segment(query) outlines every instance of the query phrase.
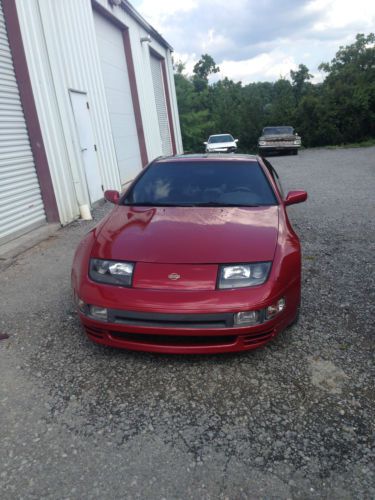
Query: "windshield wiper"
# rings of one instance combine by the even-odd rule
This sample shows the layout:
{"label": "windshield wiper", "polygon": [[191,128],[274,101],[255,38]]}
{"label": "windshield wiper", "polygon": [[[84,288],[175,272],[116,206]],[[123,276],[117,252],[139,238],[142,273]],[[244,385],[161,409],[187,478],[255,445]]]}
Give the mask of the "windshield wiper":
{"label": "windshield wiper", "polygon": [[134,207],[191,207],[196,205],[192,203],[185,203],[187,204],[179,203],[165,203],[145,202],[137,202],[135,203],[124,203],[124,206]]}
{"label": "windshield wiper", "polygon": [[258,207],[261,205],[257,204],[248,204],[230,203],[226,203],[215,201],[210,201],[208,202],[202,202],[196,203],[192,206],[197,207],[247,207]]}
{"label": "windshield wiper", "polygon": [[202,202],[180,203],[162,203],[148,202],[124,203],[124,206],[135,207],[224,207],[222,208],[229,207],[237,207],[242,208],[240,207],[250,208],[254,207],[265,206],[266,205],[252,204],[226,203],[215,201],[210,201],[208,202]]}

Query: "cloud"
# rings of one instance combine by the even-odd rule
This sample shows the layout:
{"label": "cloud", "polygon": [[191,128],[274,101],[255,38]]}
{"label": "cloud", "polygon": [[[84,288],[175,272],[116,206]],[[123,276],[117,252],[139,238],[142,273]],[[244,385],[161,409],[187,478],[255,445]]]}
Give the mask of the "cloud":
{"label": "cloud", "polygon": [[339,30],[343,28],[347,30],[352,29],[362,31],[370,31],[374,29],[375,11],[375,7],[373,2],[368,0],[345,1],[341,0],[312,0],[307,7],[307,10],[311,12],[319,12],[319,19],[312,28],[314,32],[318,33]]}
{"label": "cloud", "polygon": [[296,69],[298,65],[290,55],[276,50],[268,53],[263,53],[249,59],[238,61],[223,60],[220,64],[220,78],[227,77],[246,84],[254,81],[273,80],[280,78],[289,77],[289,73],[291,69]]}
{"label": "cloud", "polygon": [[184,0],[184,2],[178,3],[174,0],[163,0],[156,2],[153,0],[143,0],[131,2],[145,18],[149,22],[157,29],[162,29],[164,23],[168,23],[169,19],[176,14],[180,15],[188,12],[197,9],[199,5],[199,0]]}
{"label": "cloud", "polygon": [[353,2],[341,0],[188,0],[181,2],[169,0],[134,0],[133,4],[141,13],[168,41],[175,49],[177,58],[187,61],[187,70],[190,71],[202,53],[210,53],[222,70],[222,75],[245,82],[256,80],[275,80],[281,75],[288,75],[290,70],[303,63],[319,78],[317,67],[323,61],[329,61],[341,45],[352,43],[357,32],[368,33],[374,30],[375,22],[375,2],[368,0],[357,0]]}

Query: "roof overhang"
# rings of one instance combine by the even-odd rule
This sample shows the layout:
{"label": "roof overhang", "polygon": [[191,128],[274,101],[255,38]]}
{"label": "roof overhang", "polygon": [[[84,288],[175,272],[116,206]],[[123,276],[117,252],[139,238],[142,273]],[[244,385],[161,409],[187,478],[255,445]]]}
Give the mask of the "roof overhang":
{"label": "roof overhang", "polygon": [[161,34],[156,31],[137,11],[131,4],[128,0],[121,0],[121,8],[124,10],[137,22],[157,41],[172,52],[173,52],[173,47],[163,38]]}

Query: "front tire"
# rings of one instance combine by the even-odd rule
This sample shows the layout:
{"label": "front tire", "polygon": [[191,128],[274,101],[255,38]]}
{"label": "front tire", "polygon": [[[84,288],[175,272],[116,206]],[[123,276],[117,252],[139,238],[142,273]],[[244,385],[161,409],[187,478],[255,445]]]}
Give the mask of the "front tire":
{"label": "front tire", "polygon": [[289,327],[296,325],[298,323],[300,316],[300,305],[298,305],[297,311],[295,317],[292,321],[288,326]]}

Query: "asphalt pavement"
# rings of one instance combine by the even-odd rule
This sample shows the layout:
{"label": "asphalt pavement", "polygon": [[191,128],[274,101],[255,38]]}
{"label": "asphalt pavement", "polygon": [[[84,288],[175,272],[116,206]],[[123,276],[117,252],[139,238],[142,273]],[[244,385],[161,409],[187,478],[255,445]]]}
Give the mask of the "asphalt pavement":
{"label": "asphalt pavement", "polygon": [[[357,149],[322,149],[302,151],[299,155],[269,158],[279,173],[285,190],[304,188],[310,193],[307,203],[287,208],[292,222],[301,239],[303,251],[303,301],[299,323],[284,332],[264,349],[240,354],[200,356],[154,355],[116,350],[94,345],[85,338],[75,313],[70,290],[70,268],[75,246],[93,223],[77,221],[11,261],[0,263],[0,339],[0,362],[0,499],[248,499],[375,499],[374,395],[375,237],[375,148]],[[96,221],[110,208],[108,204],[96,210]]]}

